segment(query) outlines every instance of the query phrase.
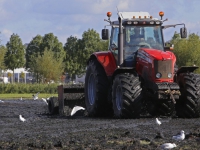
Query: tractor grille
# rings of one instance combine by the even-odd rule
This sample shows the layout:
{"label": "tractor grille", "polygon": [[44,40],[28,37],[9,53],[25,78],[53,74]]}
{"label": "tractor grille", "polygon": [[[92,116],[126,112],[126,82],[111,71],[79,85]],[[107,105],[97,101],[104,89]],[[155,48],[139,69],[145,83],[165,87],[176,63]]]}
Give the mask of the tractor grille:
{"label": "tractor grille", "polygon": [[160,74],[161,72],[162,76],[160,79],[164,79],[168,78],[169,80],[168,76],[168,73],[172,73],[172,60],[163,60],[165,61],[158,60],[154,60],[154,64],[155,74],[159,72]]}

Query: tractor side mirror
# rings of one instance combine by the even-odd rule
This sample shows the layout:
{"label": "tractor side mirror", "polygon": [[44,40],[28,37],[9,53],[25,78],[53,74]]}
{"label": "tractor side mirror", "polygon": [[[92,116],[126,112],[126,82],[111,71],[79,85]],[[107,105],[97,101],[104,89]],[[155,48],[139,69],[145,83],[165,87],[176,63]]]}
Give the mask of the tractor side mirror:
{"label": "tractor side mirror", "polygon": [[182,38],[187,38],[187,30],[184,26],[183,28],[180,28],[181,39]]}
{"label": "tractor side mirror", "polygon": [[104,40],[108,40],[109,38],[109,29],[102,29],[102,39]]}

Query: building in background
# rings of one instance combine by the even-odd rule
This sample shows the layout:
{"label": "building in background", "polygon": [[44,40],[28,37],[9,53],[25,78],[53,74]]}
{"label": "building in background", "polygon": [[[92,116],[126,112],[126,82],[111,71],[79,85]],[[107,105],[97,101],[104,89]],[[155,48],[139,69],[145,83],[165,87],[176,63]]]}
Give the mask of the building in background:
{"label": "building in background", "polygon": [[[14,82],[21,83],[32,83],[34,79],[33,75],[31,75],[33,74],[25,70],[25,68],[16,68],[14,71],[14,77],[13,75],[14,79],[13,77]],[[12,77],[8,77],[10,76],[7,74],[10,74],[8,73],[13,74],[13,71],[11,70],[2,70],[1,74],[1,78],[6,82],[3,83],[11,83],[12,81]],[[7,82],[6,80],[7,77]]]}

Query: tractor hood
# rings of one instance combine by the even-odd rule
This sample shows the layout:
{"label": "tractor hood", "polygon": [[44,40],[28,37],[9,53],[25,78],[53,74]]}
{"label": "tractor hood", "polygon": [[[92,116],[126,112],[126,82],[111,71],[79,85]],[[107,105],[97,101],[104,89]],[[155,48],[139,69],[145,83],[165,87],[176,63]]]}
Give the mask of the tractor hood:
{"label": "tractor hood", "polygon": [[156,60],[168,60],[175,59],[175,56],[172,52],[168,51],[163,51],[155,49],[153,49],[141,48],[139,51],[148,57],[150,56],[154,58]]}

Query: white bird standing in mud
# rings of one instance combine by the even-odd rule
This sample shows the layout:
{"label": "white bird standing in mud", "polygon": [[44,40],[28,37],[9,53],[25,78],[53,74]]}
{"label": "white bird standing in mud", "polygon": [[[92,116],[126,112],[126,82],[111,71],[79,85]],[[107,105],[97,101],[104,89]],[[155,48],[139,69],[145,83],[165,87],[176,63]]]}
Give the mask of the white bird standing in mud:
{"label": "white bird standing in mud", "polygon": [[22,97],[19,99],[22,100]]}
{"label": "white bird standing in mud", "polygon": [[42,99],[48,106],[48,103],[46,99],[42,98]]}
{"label": "white bird standing in mud", "polygon": [[182,131],[181,129],[180,134],[174,136],[171,138],[177,141],[181,141],[185,139],[185,134],[183,130]]}
{"label": "white bird standing in mud", "polygon": [[86,109],[80,106],[76,106],[72,109],[71,114],[72,117],[77,111],[81,110],[85,110]]}
{"label": "white bird standing in mud", "polygon": [[166,144],[163,144],[159,147],[163,150],[167,150],[177,147],[175,143],[164,143]]}
{"label": "white bird standing in mud", "polygon": [[21,116],[23,115],[19,115],[19,117],[20,121],[25,122],[27,120]]}
{"label": "white bird standing in mud", "polygon": [[158,118],[156,118],[156,125],[157,123],[160,127],[161,124],[161,121],[158,120]]}
{"label": "white bird standing in mud", "polygon": [[37,93],[33,95],[32,95],[34,100],[37,100],[38,98],[38,94],[41,92],[39,92]]}
{"label": "white bird standing in mud", "polygon": [[4,101],[0,100],[0,103],[4,103]]}

